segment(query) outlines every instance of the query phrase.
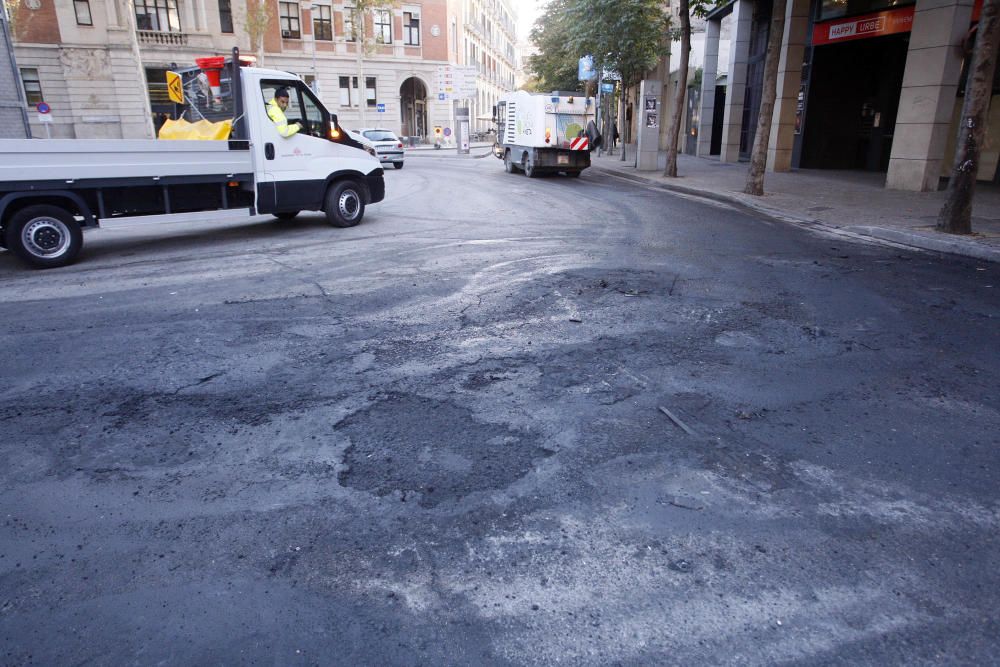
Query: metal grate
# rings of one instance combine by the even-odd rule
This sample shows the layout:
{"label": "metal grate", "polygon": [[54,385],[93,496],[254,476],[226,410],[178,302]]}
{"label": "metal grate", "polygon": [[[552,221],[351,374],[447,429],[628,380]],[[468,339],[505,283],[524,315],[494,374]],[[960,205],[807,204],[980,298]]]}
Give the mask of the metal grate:
{"label": "metal grate", "polygon": [[511,143],[514,141],[516,134],[515,129],[516,107],[516,102],[509,102],[507,105],[507,118],[504,143]]}

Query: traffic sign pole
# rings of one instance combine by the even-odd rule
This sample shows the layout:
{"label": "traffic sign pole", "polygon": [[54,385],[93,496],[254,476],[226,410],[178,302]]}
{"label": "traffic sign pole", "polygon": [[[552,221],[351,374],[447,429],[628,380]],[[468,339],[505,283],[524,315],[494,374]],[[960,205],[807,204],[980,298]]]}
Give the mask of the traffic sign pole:
{"label": "traffic sign pole", "polygon": [[44,125],[46,133],[46,139],[51,139],[51,133],[50,126],[53,121],[52,117],[50,116],[51,108],[46,102],[42,101],[35,106],[38,113],[38,121]]}

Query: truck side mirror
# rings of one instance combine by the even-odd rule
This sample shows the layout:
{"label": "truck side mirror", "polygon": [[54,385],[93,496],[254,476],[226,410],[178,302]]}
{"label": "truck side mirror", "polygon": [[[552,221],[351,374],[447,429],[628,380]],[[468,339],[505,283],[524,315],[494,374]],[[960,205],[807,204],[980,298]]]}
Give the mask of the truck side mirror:
{"label": "truck side mirror", "polygon": [[498,107],[495,105],[493,105],[492,110],[493,122],[496,123],[498,119]]}

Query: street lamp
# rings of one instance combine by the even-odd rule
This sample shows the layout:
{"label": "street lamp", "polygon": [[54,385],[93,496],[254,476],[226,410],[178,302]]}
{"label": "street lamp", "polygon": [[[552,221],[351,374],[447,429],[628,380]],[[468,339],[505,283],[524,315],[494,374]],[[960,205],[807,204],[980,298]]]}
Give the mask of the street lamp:
{"label": "street lamp", "polygon": [[312,40],[312,75],[313,77],[312,90],[319,98],[320,94],[320,89],[317,68],[317,57],[316,36],[315,32],[316,24],[313,14],[317,6],[313,4],[309,4],[303,7],[310,12],[310,19],[313,23],[311,32]]}

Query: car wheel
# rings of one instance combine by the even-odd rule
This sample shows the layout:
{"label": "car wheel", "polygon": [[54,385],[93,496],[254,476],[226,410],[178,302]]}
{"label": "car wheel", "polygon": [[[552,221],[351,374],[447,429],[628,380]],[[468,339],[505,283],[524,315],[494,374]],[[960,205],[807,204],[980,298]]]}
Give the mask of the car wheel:
{"label": "car wheel", "polygon": [[4,241],[8,248],[24,261],[37,268],[53,268],[69,264],[75,259],[81,248],[83,241],[81,228],[70,212],[63,208],[51,205],[35,205],[26,207],[14,214],[5,226]]}
{"label": "car wheel", "polygon": [[351,227],[360,223],[364,214],[365,207],[363,190],[356,182],[349,180],[341,181],[330,187],[327,193],[324,210],[326,214],[328,223],[336,227]]}
{"label": "car wheel", "polygon": [[402,162],[396,162],[395,161],[394,166],[396,169],[402,169],[404,165],[404,163]]}
{"label": "car wheel", "polygon": [[274,217],[281,221],[289,221],[293,219],[298,215],[300,211],[286,211],[284,212],[279,212],[274,214]]}

